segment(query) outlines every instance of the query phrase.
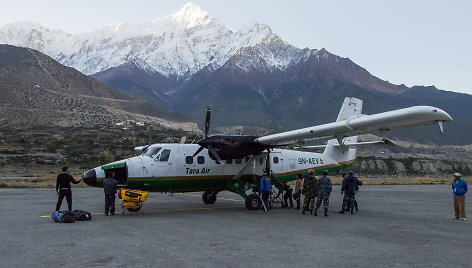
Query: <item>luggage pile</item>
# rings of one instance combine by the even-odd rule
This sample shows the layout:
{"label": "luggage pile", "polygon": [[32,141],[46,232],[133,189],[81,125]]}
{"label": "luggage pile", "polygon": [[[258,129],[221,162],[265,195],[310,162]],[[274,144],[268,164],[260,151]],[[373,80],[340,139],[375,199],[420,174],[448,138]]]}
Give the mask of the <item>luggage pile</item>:
{"label": "luggage pile", "polygon": [[51,218],[56,222],[65,223],[72,223],[76,221],[84,221],[91,220],[91,213],[86,211],[80,210],[73,210],[72,212],[70,211],[56,211],[51,214]]}
{"label": "luggage pile", "polygon": [[121,188],[118,195],[122,200],[122,206],[121,204],[122,211],[122,215],[125,211],[125,209],[132,212],[136,212],[141,211],[141,215],[142,214],[144,213],[143,208],[143,204],[146,200],[149,193],[149,192],[139,190],[125,189]]}

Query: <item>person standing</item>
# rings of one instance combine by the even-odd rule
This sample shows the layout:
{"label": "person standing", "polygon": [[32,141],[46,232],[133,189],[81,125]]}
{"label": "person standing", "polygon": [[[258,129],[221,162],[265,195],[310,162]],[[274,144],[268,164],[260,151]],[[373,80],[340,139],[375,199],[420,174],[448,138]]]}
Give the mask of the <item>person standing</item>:
{"label": "person standing", "polygon": [[345,193],[344,194],[343,202],[341,211],[338,212],[344,215],[344,211],[348,208],[347,207],[349,203],[351,215],[353,213],[356,201],[355,198],[355,193],[357,188],[362,185],[362,183],[358,178],[353,176],[353,172],[349,170],[349,176],[346,177],[346,174],[343,174],[343,178],[344,178],[342,183],[341,194]]}
{"label": "person standing", "polygon": [[56,185],[56,193],[58,196],[58,200],[56,206],[56,210],[54,211],[59,211],[63,200],[65,196],[67,201],[68,207],[68,211],[72,211],[72,195],[70,182],[77,184],[82,180],[80,178],[77,182],[68,172],[68,168],[69,167],[65,166],[62,169],[62,173],[57,176]]}
{"label": "person standing", "polygon": [[458,220],[461,219],[466,222],[465,205],[465,194],[466,194],[468,190],[468,186],[466,181],[461,179],[461,174],[459,173],[454,173],[454,181],[452,182],[452,186],[454,197],[454,207],[455,215],[454,219]]}
{"label": "person standing", "polygon": [[317,216],[317,210],[318,210],[320,206],[322,201],[323,201],[324,211],[324,216],[328,216],[327,211],[328,213],[329,201],[329,197],[332,190],[332,185],[331,180],[327,177],[328,171],[329,170],[323,170],[323,176],[319,179],[318,179],[316,187],[317,191],[317,196],[318,196],[314,212],[314,216]]}
{"label": "person standing", "polygon": [[296,178],[295,193],[293,196],[297,204],[296,208],[294,208],[298,210],[300,209],[300,205],[301,201],[300,202],[302,189],[303,181],[302,176],[299,172],[296,176],[297,180]]}
{"label": "person standing", "polygon": [[282,182],[283,190],[285,193],[283,197],[284,198],[284,202],[282,206],[283,207],[288,207],[288,199],[290,202],[290,208],[293,208],[293,201],[292,196],[293,190],[290,185],[289,186],[287,181],[283,181],[285,182]]}
{"label": "person standing", "polygon": [[308,174],[304,181],[302,191],[305,197],[304,200],[304,204],[302,214],[305,214],[305,210],[306,211],[310,210],[310,214],[314,213],[313,212],[314,203],[316,196],[316,185],[317,181],[314,175],[314,173],[313,169],[308,169]]}
{"label": "person standing", "polygon": [[105,216],[108,216],[109,211],[112,216],[116,215],[115,214],[115,195],[118,187],[117,182],[115,176],[115,172],[112,172],[110,177],[108,177],[104,180],[103,185],[105,196]]}
{"label": "person standing", "polygon": [[265,206],[266,211],[270,210],[269,209],[269,199],[271,188],[271,181],[270,176],[267,175],[265,170],[263,173],[260,182],[260,187],[261,197],[263,202]]}

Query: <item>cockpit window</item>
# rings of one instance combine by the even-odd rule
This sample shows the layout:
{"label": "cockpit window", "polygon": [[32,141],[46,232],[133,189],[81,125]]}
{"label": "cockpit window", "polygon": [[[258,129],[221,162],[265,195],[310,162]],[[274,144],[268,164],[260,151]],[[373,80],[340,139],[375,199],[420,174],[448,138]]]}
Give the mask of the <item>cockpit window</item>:
{"label": "cockpit window", "polygon": [[170,154],[170,150],[166,149],[164,149],[161,154],[160,157],[159,161],[161,162],[165,162],[168,161]]}
{"label": "cockpit window", "polygon": [[142,154],[145,156],[147,156],[151,158],[155,158],[153,157],[156,156],[158,152],[163,148],[161,147],[148,147],[144,153]]}

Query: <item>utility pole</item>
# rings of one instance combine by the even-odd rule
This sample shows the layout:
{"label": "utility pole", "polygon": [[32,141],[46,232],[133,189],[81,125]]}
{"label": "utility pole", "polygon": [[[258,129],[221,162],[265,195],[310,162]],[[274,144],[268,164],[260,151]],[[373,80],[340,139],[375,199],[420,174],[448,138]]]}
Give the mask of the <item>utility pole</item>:
{"label": "utility pole", "polygon": [[148,129],[149,143],[150,146],[152,143],[152,126],[153,125],[149,124]]}
{"label": "utility pole", "polygon": [[135,123],[137,122],[133,121],[132,128],[132,134],[133,148],[137,147],[136,146],[135,141]]}

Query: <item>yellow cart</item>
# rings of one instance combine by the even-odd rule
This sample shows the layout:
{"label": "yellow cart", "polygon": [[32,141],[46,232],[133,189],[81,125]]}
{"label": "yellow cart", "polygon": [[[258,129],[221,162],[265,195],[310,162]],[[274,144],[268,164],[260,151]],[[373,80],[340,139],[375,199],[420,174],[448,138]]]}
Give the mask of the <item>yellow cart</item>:
{"label": "yellow cart", "polygon": [[127,189],[121,188],[119,196],[122,200],[121,209],[122,209],[122,213],[123,215],[127,209],[130,212],[138,212],[140,211],[142,215],[144,213],[143,204],[146,200],[149,193],[149,192],[138,190]]}

